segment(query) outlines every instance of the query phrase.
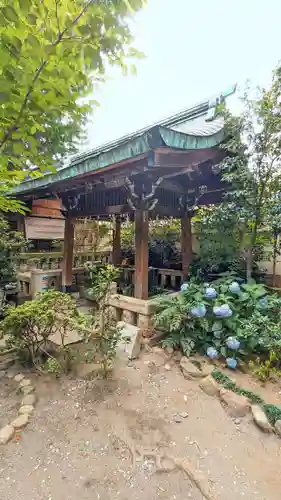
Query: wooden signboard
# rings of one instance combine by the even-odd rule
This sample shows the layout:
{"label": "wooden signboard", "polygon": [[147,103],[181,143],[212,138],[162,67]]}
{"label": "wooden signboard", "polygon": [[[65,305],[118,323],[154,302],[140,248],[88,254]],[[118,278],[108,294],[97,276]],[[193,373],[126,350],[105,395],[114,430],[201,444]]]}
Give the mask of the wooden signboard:
{"label": "wooden signboard", "polygon": [[37,216],[33,217],[25,217],[25,230],[26,238],[30,240],[64,240],[64,232],[65,220],[62,218],[54,218],[40,217]]}

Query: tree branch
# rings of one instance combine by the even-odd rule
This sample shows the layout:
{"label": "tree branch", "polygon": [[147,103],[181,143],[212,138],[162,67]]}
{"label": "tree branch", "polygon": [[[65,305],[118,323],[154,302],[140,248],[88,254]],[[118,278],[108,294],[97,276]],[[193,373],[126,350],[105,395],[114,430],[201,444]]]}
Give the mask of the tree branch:
{"label": "tree branch", "polygon": [[56,3],[56,16],[57,24],[58,32],[58,36],[60,36],[61,30],[60,31],[60,26],[59,15],[58,8],[60,1],[61,0],[56,0],[55,5]]}
{"label": "tree branch", "polygon": [[[0,143],[0,150],[4,146],[8,139],[11,137],[12,133],[18,129],[18,123],[22,117],[23,113],[25,109],[30,96],[34,89],[35,84],[44,68],[45,68],[49,61],[50,60],[46,60],[41,63],[40,68],[38,68],[28,89],[25,96],[17,118],[16,118],[14,122],[8,129]],[[64,34],[72,27],[76,25],[79,20],[87,10],[92,3],[94,3],[94,0],[89,0],[80,12],[74,19],[70,27],[64,29],[59,35],[57,39],[51,46],[55,47],[59,45],[63,39]]]}

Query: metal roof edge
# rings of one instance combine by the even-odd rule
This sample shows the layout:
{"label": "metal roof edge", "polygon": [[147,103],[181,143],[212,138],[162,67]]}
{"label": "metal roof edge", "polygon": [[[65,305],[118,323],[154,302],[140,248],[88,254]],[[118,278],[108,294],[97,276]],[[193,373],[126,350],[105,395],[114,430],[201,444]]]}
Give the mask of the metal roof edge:
{"label": "metal roof edge", "polygon": [[[228,91],[222,93],[218,96],[201,102],[192,107],[182,111],[135,132],[124,136],[118,139],[104,144],[90,151],[77,155],[71,159],[67,166],[58,170],[55,174],[48,174],[36,179],[29,179],[14,188],[13,194],[23,194],[34,189],[43,189],[52,184],[58,183],[77,176],[86,172],[93,171],[116,162],[116,155],[112,154],[114,150],[121,149],[119,162],[145,151],[139,151],[139,146],[137,146],[136,140],[142,138],[143,146],[146,152],[158,146],[153,142],[159,138],[163,139],[160,129],[163,128],[168,129],[168,127],[184,121],[192,120],[197,117],[208,113],[209,110],[216,107],[221,99],[225,99],[236,91],[236,85],[231,87]],[[105,163],[91,169],[90,166],[91,161],[95,161],[96,157],[104,157],[100,163]],[[122,150],[125,144],[131,155],[126,156],[125,152],[122,158]],[[114,157],[107,163],[105,159],[110,152]],[[86,164],[86,168],[82,169],[82,164]]]}
{"label": "metal roof edge", "polygon": [[123,144],[123,143],[135,138],[157,127],[167,127],[185,120],[190,120],[207,113],[209,109],[217,107],[218,99],[225,99],[236,92],[237,84],[234,85],[230,86],[228,90],[222,92],[196,104],[190,108],[184,109],[177,113],[153,123],[130,134],[127,134],[115,140],[103,144],[86,152],[77,154],[70,159],[70,165],[65,167],[65,168],[85,160],[91,157]]}

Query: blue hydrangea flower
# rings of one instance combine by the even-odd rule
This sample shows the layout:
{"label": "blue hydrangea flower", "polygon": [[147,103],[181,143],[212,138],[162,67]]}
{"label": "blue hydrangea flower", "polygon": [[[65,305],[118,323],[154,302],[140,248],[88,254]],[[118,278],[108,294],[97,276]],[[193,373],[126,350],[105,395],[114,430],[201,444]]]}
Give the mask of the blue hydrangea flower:
{"label": "blue hydrangea flower", "polygon": [[217,295],[217,293],[215,289],[211,287],[207,287],[209,288],[206,288],[205,293],[206,298],[213,299],[215,299]]}
{"label": "blue hydrangea flower", "polygon": [[240,291],[240,285],[236,282],[232,282],[229,286],[229,290],[230,292],[235,294],[240,293],[241,289]]}
{"label": "blue hydrangea flower", "polygon": [[207,351],[206,352],[208,357],[212,359],[214,359],[218,358],[218,353],[216,349],[212,347],[208,347]]}
{"label": "blue hydrangea flower", "polygon": [[186,282],[182,284],[180,290],[182,291],[186,291],[189,287],[189,283]]}
{"label": "blue hydrangea flower", "polygon": [[259,303],[260,307],[264,308],[264,309],[268,307],[268,298],[269,297],[266,296],[262,297],[259,301]]}
{"label": "blue hydrangea flower", "polygon": [[192,308],[191,310],[191,314],[196,317],[200,318],[205,316],[206,314],[206,308],[204,304],[200,304],[197,306]]}
{"label": "blue hydrangea flower", "polygon": [[228,348],[234,350],[238,350],[240,346],[240,341],[233,337],[228,337],[226,341],[226,344]]}
{"label": "blue hydrangea flower", "polygon": [[226,362],[227,366],[231,369],[236,369],[237,365],[237,360],[233,358],[226,358]]}
{"label": "blue hydrangea flower", "polygon": [[213,309],[214,314],[218,317],[227,318],[232,316],[232,311],[228,304],[226,304],[219,306],[215,306]]}

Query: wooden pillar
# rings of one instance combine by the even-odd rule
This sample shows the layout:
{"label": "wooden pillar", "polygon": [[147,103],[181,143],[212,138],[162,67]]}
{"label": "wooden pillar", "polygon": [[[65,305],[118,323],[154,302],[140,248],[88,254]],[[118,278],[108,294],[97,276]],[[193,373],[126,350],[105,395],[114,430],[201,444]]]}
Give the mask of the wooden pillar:
{"label": "wooden pillar", "polygon": [[72,285],[72,276],[73,258],[74,236],[74,219],[70,217],[65,218],[64,243],[64,251],[62,269],[62,291],[66,293],[71,293]]}
{"label": "wooden pillar", "polygon": [[113,241],[112,260],[112,264],[115,266],[119,266],[121,263],[121,244],[120,240],[121,224],[120,216],[116,215],[113,222]]}
{"label": "wooden pillar", "polygon": [[17,217],[17,231],[21,233],[25,236],[25,223],[24,216],[20,214]]}
{"label": "wooden pillar", "polygon": [[148,212],[140,209],[135,210],[135,297],[141,299],[148,300]]}
{"label": "wooden pillar", "polygon": [[185,214],[181,220],[181,244],[182,262],[182,266],[183,278],[185,281],[188,277],[189,271],[189,267],[192,260],[192,241],[191,218],[191,214]]}

